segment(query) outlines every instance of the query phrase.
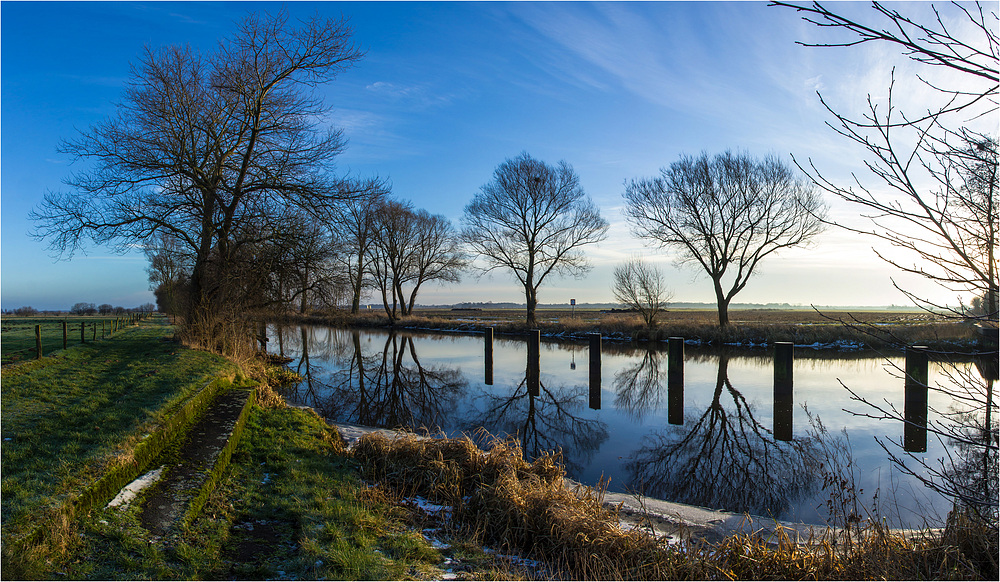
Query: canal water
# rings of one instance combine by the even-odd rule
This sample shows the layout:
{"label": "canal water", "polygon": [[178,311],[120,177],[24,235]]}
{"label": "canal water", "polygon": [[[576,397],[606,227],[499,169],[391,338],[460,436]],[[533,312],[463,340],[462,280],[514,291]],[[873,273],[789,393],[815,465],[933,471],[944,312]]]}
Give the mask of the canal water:
{"label": "canal water", "polygon": [[[943,521],[951,504],[890,462],[890,453],[904,458],[904,425],[858,399],[902,413],[904,405],[903,359],[870,353],[842,353],[796,348],[791,399],[775,402],[773,350],[711,349],[685,345],[683,386],[669,383],[666,343],[645,345],[603,342],[598,385],[592,378],[588,343],[542,341],[536,358],[526,340],[498,338],[492,342],[492,370],[488,369],[483,335],[467,335],[351,330],[314,326],[284,326],[270,329],[269,350],[294,358],[290,366],[306,379],[284,391],[288,402],[312,407],[330,421],[388,428],[402,427],[452,435],[468,434],[482,442],[489,435],[518,438],[528,456],[560,450],[570,479],[593,485],[604,479],[610,491],[642,494],[671,501],[807,523],[841,523],[847,514],[887,516],[892,526],[913,527]],[[918,434],[913,454],[932,462],[954,451],[933,435]],[[940,391],[929,391],[928,421],[932,427],[941,414],[961,406]],[[929,385],[945,383],[947,374],[931,363]]]}

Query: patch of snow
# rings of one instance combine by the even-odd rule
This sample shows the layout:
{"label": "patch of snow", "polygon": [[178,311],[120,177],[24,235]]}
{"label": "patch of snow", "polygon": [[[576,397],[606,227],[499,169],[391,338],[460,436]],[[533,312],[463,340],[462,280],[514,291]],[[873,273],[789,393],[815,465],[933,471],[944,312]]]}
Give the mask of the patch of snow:
{"label": "patch of snow", "polygon": [[165,465],[154,470],[150,471],[127,485],[108,503],[107,508],[122,506],[123,509],[144,489],[157,482],[165,469]]}
{"label": "patch of snow", "polygon": [[428,513],[435,513],[450,512],[452,508],[445,506],[432,503],[420,496],[409,499],[409,500],[421,509]]}

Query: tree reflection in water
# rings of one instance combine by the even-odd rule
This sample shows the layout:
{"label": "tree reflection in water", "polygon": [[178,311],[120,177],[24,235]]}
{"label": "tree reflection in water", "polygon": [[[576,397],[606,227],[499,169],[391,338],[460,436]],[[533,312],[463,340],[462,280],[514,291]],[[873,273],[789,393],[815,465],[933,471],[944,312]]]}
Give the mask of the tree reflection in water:
{"label": "tree reflection in water", "polygon": [[[682,503],[775,517],[787,512],[795,501],[812,493],[817,487],[814,468],[817,447],[812,437],[790,442],[776,441],[772,432],[755,419],[753,408],[728,379],[729,356],[721,355],[716,384],[711,403],[701,416],[689,415],[682,426],[665,428],[646,437],[641,448],[631,454],[626,464],[630,488],[646,495]],[[732,399],[730,407],[722,406],[726,396]]]}
{"label": "tree reflection in water", "polygon": [[[579,470],[582,464],[587,464],[594,453],[609,437],[607,424],[597,419],[584,418],[581,414],[589,400],[589,387],[584,385],[570,388],[565,386],[551,389],[540,380],[540,369],[533,368],[530,357],[526,366],[524,379],[506,395],[497,394],[502,390],[482,394],[477,400],[483,401],[480,415],[467,424],[466,431],[472,434],[481,428],[496,436],[509,435],[517,439],[528,458],[534,458],[547,451],[561,451],[565,465],[571,473]],[[538,378],[538,395],[534,395],[529,385],[532,378]]]}
{"label": "tree reflection in water", "polygon": [[468,383],[459,370],[434,366],[429,368],[421,365],[413,338],[408,335],[392,333],[386,335],[382,349],[366,354],[358,331],[330,335],[333,341],[327,343],[327,355],[332,356],[336,369],[328,373],[310,359],[309,349],[320,342],[309,342],[303,325],[299,364],[296,371],[304,378],[300,384],[285,391],[286,398],[311,406],[323,417],[337,421],[379,427],[439,430],[446,425],[446,416],[453,412]]}
{"label": "tree reflection in water", "polygon": [[648,411],[660,408],[664,386],[665,372],[661,374],[659,366],[667,353],[650,349],[645,351],[642,357],[635,365],[622,368],[615,376],[612,384],[615,391],[615,407],[625,412],[632,418],[640,421]]}

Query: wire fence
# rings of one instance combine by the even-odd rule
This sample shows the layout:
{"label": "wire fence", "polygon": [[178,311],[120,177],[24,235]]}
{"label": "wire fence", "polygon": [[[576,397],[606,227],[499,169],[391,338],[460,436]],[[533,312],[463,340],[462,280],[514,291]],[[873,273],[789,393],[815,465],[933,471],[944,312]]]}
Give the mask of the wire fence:
{"label": "wire fence", "polygon": [[34,359],[40,359],[46,355],[73,346],[106,339],[121,330],[137,324],[153,315],[148,312],[138,312],[112,318],[91,317],[75,319],[64,318],[14,317],[4,317],[2,327],[2,340],[0,340],[0,362],[3,366]]}

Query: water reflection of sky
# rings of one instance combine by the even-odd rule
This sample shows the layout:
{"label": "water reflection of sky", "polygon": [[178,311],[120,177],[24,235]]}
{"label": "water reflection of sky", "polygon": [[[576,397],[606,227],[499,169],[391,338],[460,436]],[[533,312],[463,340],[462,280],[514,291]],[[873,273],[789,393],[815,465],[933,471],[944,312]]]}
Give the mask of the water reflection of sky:
{"label": "water reflection of sky", "polygon": [[[355,332],[319,327],[285,327],[270,347],[298,359],[289,365],[310,378],[287,393],[289,400],[314,407],[331,420],[394,427],[402,425],[454,434],[471,433],[481,426],[493,433],[517,436],[530,454],[557,447],[563,451],[569,476],[590,485],[609,477],[611,491],[639,491],[669,500],[816,523],[822,522],[829,492],[822,489],[821,473],[815,459],[823,444],[844,438],[840,431],[846,427],[863,501],[879,488],[881,502],[902,507],[901,524],[916,524],[929,514],[946,515],[948,504],[893,467],[875,437],[901,438],[903,425],[848,413],[866,410],[863,404],[851,401],[843,384],[875,402],[887,400],[902,409],[903,381],[885,370],[902,362],[875,357],[814,358],[806,349],[795,352],[792,443],[777,441],[773,434],[773,364],[769,351],[741,352],[688,348],[685,359],[682,425],[668,423],[667,352],[605,344],[601,364],[601,410],[589,409],[589,350],[585,344],[543,342],[540,348],[538,394],[532,394],[526,341],[498,339],[493,342],[493,386],[485,385],[483,337],[430,334],[390,334],[384,331]],[[818,416],[829,431],[823,442],[818,441],[808,415]],[[931,459],[943,456],[942,444],[931,436],[926,456]],[[947,408],[943,395],[931,391],[930,408]]]}

